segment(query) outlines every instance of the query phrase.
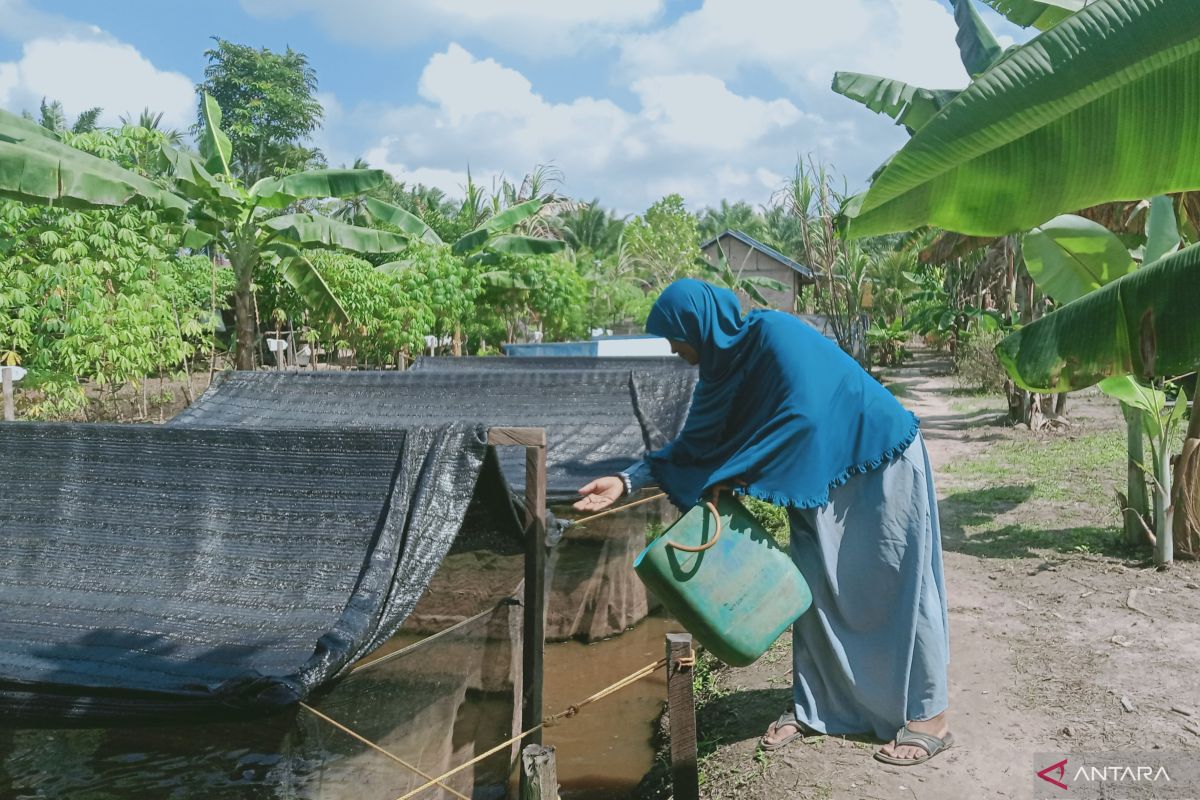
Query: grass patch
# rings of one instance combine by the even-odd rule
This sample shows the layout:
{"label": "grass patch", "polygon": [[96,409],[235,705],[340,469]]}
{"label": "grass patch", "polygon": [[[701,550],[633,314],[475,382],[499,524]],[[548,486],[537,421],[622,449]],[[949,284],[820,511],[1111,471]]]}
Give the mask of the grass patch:
{"label": "grass patch", "polygon": [[945,548],[981,557],[1008,558],[1036,557],[1048,551],[1062,553],[1092,553],[1123,557],[1137,555],[1125,545],[1115,492],[1125,490],[1126,466],[1126,437],[1124,431],[1116,428],[1072,437],[1018,440],[993,443],[979,455],[950,464],[942,471],[963,489],[949,493],[940,503]]}
{"label": "grass patch", "polygon": [[749,496],[739,498],[746,508],[770,534],[779,545],[786,550],[789,546],[790,536],[790,523],[786,509]]}
{"label": "grass patch", "polygon": [[1071,438],[1029,439],[993,443],[979,456],[953,463],[943,470],[946,474],[999,491],[1018,491],[1012,487],[1029,486],[1028,499],[1035,499],[1084,503],[1095,510],[1110,509],[1115,518],[1114,489],[1124,483],[1126,451],[1124,431],[1102,431]]}

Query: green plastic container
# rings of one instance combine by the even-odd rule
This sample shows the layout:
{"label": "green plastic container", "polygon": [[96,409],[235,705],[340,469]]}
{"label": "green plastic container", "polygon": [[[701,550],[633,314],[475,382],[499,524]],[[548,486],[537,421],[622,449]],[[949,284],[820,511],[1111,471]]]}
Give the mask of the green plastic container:
{"label": "green plastic container", "polygon": [[[747,666],[759,658],[773,643],[811,605],[812,593],[791,559],[736,498],[724,493],[715,509],[720,515],[720,536],[714,515],[705,504],[690,510],[640,553],[633,566],[642,581],[675,617],[705,648],[730,666]],[[695,548],[708,546],[699,552],[689,552],[674,545]]]}

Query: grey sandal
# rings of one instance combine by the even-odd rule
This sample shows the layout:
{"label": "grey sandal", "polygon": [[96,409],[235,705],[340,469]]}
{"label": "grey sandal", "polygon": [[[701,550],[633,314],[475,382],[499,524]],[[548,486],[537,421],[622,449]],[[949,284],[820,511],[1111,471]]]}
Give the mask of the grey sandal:
{"label": "grey sandal", "polygon": [[772,751],[780,749],[796,740],[816,733],[797,720],[793,709],[781,715],[774,723],[774,732],[778,730],[785,725],[791,725],[797,727],[797,732],[789,735],[777,741],[767,742],[767,736],[773,731],[769,730],[759,741],[759,748],[765,751]]}
{"label": "grey sandal", "polygon": [[954,738],[952,733],[948,733],[942,738],[909,730],[906,723],[897,733],[895,740],[897,746],[913,746],[918,747],[926,751],[926,755],[913,759],[902,759],[887,755],[879,751],[875,752],[874,759],[887,764],[899,766],[910,766],[923,763],[954,745]]}

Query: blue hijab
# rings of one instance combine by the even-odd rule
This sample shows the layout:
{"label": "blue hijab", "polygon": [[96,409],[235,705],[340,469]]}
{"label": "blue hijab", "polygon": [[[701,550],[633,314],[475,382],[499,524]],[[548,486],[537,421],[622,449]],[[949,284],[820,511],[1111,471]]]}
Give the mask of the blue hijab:
{"label": "blue hijab", "polygon": [[784,507],[811,508],[827,504],[830,489],[898,457],[917,436],[919,420],[835,344],[800,319],[779,311],[754,311],[744,318],[734,293],[691,278],[668,285],[652,308],[645,325],[648,333],[689,344],[699,354],[699,379],[685,426],[677,439],[645,457],[653,474],[675,505],[685,509],[699,503],[714,484],[746,482],[740,492]]}

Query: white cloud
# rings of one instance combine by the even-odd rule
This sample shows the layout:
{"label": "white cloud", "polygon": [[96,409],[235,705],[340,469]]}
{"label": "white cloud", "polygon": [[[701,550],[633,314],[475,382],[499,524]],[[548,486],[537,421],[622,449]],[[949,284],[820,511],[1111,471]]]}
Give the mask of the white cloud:
{"label": "white cloud", "polygon": [[[582,197],[600,196],[602,201],[623,211],[639,211],[665,193],[680,192],[693,207],[711,204],[726,196],[764,203],[800,154],[815,151],[829,158],[833,147],[854,147],[857,135],[853,128],[801,110],[788,99],[767,99],[739,94],[711,75],[691,73],[646,77],[634,81],[630,88],[639,105],[630,111],[607,99],[580,97],[567,102],[549,102],[523,74],[491,59],[479,59],[456,43],[431,58],[418,81],[421,103],[387,109],[372,105],[348,111],[335,102],[326,120],[327,142],[346,142],[345,131],[373,132],[373,144],[366,149],[365,158],[409,182],[424,182],[458,195],[468,166],[476,179],[488,185],[492,176],[503,173],[515,180],[538,164],[553,164],[564,172],[567,192]],[[333,162],[352,160],[354,153],[325,144]]]}
{"label": "white cloud", "polygon": [[19,73],[16,65],[9,63],[0,63],[0,106],[4,106],[8,105],[8,99],[10,94],[16,89],[19,84]]}
{"label": "white cloud", "polygon": [[787,100],[764,101],[758,98],[741,96],[729,90],[723,81],[710,75],[696,74],[679,74],[638,79],[631,88],[640,97],[644,118],[650,122],[666,143],[707,150],[737,150],[750,144],[772,129],[790,126],[802,117],[800,110]]}
{"label": "white cloud", "polygon": [[947,7],[936,0],[839,0],[835,2],[779,2],[775,0],[705,0],[702,7],[679,18],[675,23],[660,30],[629,36],[623,47],[622,64],[627,75],[700,70],[729,79],[752,69],[764,69],[793,89],[827,86],[837,69],[879,74],[934,88],[950,88],[967,83],[954,42],[956,27]]}
{"label": "white cloud", "polygon": [[25,43],[21,60],[0,65],[0,102],[12,110],[36,109],[42,98],[61,101],[68,115],[73,116],[93,106],[102,106],[101,125],[116,125],[122,113],[137,113],[146,107],[163,113],[163,124],[168,127],[185,128],[194,120],[195,100],[193,82],[181,73],[159,70],[131,45],[110,40],[70,38],[39,38]]}
{"label": "white cloud", "polygon": [[335,4],[324,0],[242,0],[243,9],[256,16],[279,19],[306,13],[317,18],[321,26],[337,38],[358,44],[367,43],[377,46],[398,47],[440,37],[478,38],[502,48],[532,56],[570,55],[591,44],[613,44],[615,33],[646,26],[661,16],[664,0],[605,0],[599,3],[576,0],[411,0],[401,3],[394,0],[341,0]]}

